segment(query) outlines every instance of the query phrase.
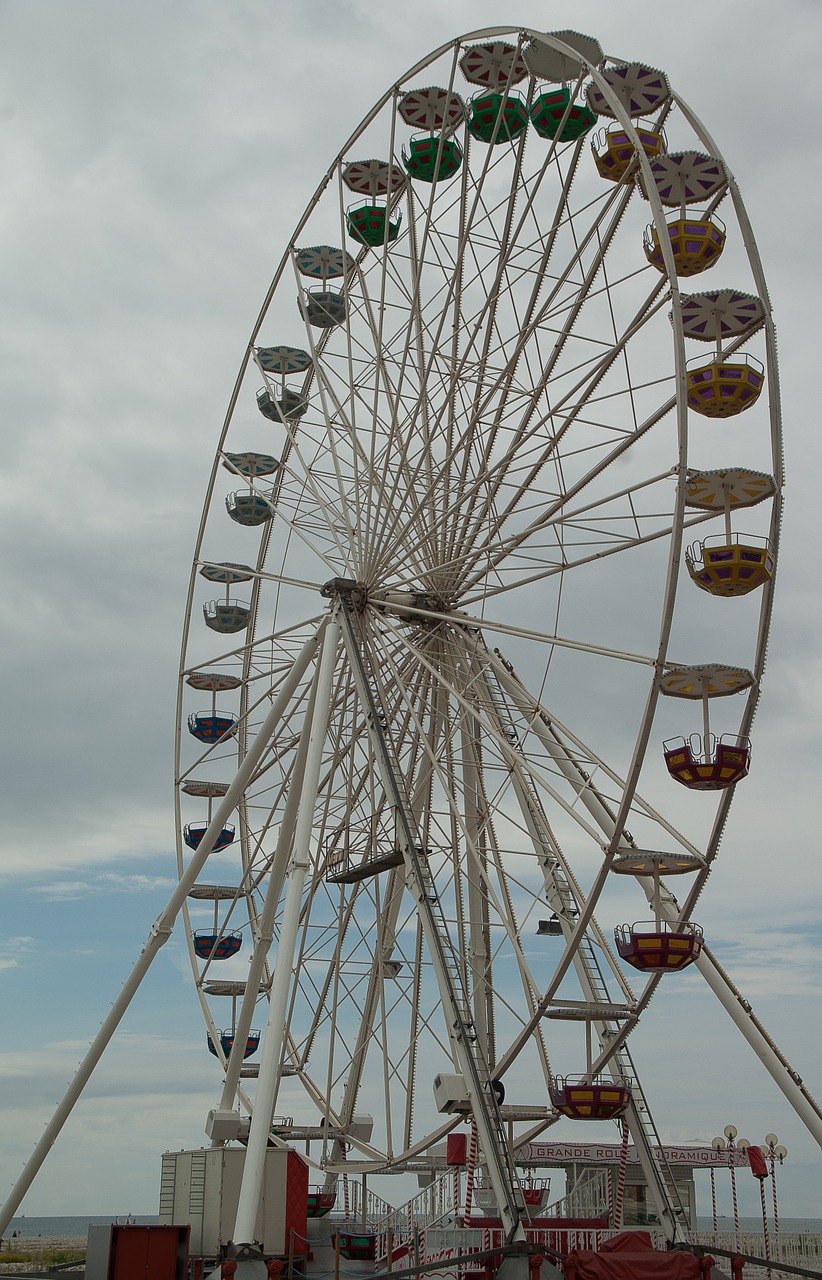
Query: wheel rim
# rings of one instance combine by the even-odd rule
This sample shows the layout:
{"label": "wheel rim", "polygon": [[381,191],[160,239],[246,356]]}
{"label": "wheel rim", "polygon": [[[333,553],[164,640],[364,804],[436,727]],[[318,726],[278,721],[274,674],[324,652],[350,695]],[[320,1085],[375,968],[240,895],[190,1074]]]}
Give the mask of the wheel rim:
{"label": "wheel rim", "polygon": [[[286,388],[310,399],[299,420],[257,421],[253,396],[264,382],[271,402],[285,398],[280,376],[246,361],[238,379],[209,487],[189,594],[178,721],[178,779],[230,777],[290,665],[328,607],[319,591],[353,606],[354,632],[430,865],[488,1071],[506,1076],[534,1112],[518,1131],[524,1138],[553,1122],[545,1097],[554,1071],[586,1068],[579,1028],[541,1020],[549,1001],[602,999],[631,1011],[623,1030],[648,1001],[656,977],[636,997],[594,920],[578,930],[606,890],[610,857],[629,848],[672,847],[711,866],[731,795],[722,793],[692,839],[661,814],[676,805],[646,750],[657,710],[655,673],[667,659],[685,526],[711,518],[684,508],[689,421],[684,392],[685,349],[664,214],[644,154],[638,159],[668,274],[647,265],[641,242],[648,211],[632,183],[609,184],[597,175],[585,142],[553,143],[527,130],[511,142],[487,146],[460,130],[463,164],[446,182],[407,181],[400,150],[411,134],[394,107],[424,72],[452,93],[471,94],[458,69],[464,48],[492,35],[517,44],[519,32],[503,29],[469,36],[418,66],[372,112],[341,153],[294,235],[251,338],[306,349],[312,365]],[[364,854],[390,864],[396,821],[345,645],[341,645],[335,674],[289,1009],[286,1054],[275,1110],[322,1117],[376,1167],[405,1166],[458,1120],[435,1112],[429,1082],[449,1065],[448,1033],[405,866],[395,865],[345,883],[340,867]],[[307,675],[238,811],[238,848],[211,860],[237,888],[236,904],[219,912],[223,932],[251,932],[259,917],[274,841],[294,773],[310,688]],[[390,246],[364,247],[346,235],[345,165],[373,154],[388,159],[391,208],[402,212],[401,230]],[[197,619],[202,595],[198,569],[236,557],[255,571],[249,631],[216,649]],[[184,677],[205,667],[241,677],[236,736],[204,749],[195,764],[182,715],[194,709]],[[251,531],[228,524],[225,491],[248,489],[249,480],[225,454],[251,448],[280,462],[274,473],[249,483],[273,508],[254,553]],[[741,461],[780,474],[777,386],[770,318],[764,317],[772,418]],[[324,243],[342,248],[354,264],[341,275],[300,276],[297,251]],[[340,293],[344,324],[304,324],[293,299],[315,290]],[[556,911],[568,950],[560,965],[547,965],[531,937],[548,911]],[[201,1001],[215,1043],[226,1011],[207,989],[218,967],[191,952]],[[767,298],[744,209],[731,181],[737,229],[749,257],[749,286]],[[767,584],[748,644],[757,680],[764,660],[771,590]],[[715,465],[704,429],[690,420],[698,467]],[[340,1168],[341,1148],[329,1136],[311,1152],[319,1163]],[[682,109],[699,144],[720,155],[696,117]],[[756,704],[752,690],[737,720],[746,733]],[[705,875],[697,871],[682,912],[686,919]],[[768,534],[775,546],[779,502],[773,501]],[[203,816],[186,801],[177,824]],[[374,1116],[369,1134],[354,1118],[364,1111]],[[545,89],[529,85],[529,104]]]}

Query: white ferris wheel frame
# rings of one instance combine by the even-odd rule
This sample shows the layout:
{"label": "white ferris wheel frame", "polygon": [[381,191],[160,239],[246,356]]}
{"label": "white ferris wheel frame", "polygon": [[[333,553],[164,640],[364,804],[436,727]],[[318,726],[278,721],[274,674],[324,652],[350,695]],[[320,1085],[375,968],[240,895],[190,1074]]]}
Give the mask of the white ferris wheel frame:
{"label": "white ferris wheel frame", "polygon": [[[269,1029],[263,1047],[257,1094],[271,1100],[288,1035],[287,994],[300,919],[300,903],[309,866],[311,813],[319,791],[323,714],[332,692],[331,672],[339,644],[353,663],[351,623],[337,596],[328,612],[308,606],[315,629],[303,636],[290,669],[278,680],[271,697],[247,681],[241,693],[238,769],[224,796],[216,806],[197,850],[184,861],[180,844],[180,881],[3,1211],[12,1217],[181,909],[185,918],[194,963],[186,898],[200,879],[222,828],[238,807],[242,817],[247,788],[301,685],[311,689],[306,723],[312,725],[296,755],[302,787],[290,787],[286,799],[279,840],[269,864],[269,886],[255,915],[250,909],[249,921],[257,932],[246,992],[236,1025],[235,1046],[227,1061],[221,1107],[230,1109],[239,1095],[252,1111],[252,1133],[247,1164],[252,1171],[244,1185],[236,1239],[252,1239],[261,1168],[271,1118],[258,1108],[256,1125],[250,1101],[240,1090],[241,1051],[253,1019],[256,993],[264,985],[269,999]],[[564,951],[551,979],[517,1037],[496,1063],[500,1074],[512,1063],[525,1040],[534,1035],[564,976],[576,964],[582,942],[593,933],[600,944],[604,940],[592,915],[616,856],[631,847],[624,831],[633,807],[645,804],[646,812],[686,848],[688,843],[658,812],[636,797],[659,697],[659,677],[667,660],[685,528],[703,517],[685,517],[685,483],[689,416],[686,396],[686,352],[680,313],[680,291],[668,234],[659,234],[667,275],[660,279],[673,315],[673,386],[679,451],[673,469],[679,480],[669,528],[656,535],[670,540],[659,635],[655,654],[638,654],[473,615],[485,593],[468,594],[456,620],[466,630],[481,629],[557,647],[611,655],[616,661],[644,664],[651,670],[647,699],[640,719],[630,763],[622,778],[603,759],[594,758],[603,779],[615,786],[621,796],[615,809],[607,804],[595,785],[581,785],[579,772],[567,750],[575,741],[572,730],[540,720],[540,702],[527,693],[503,658],[486,650],[482,660],[518,715],[527,721],[545,754],[577,792],[577,803],[571,805],[549,775],[529,766],[529,778],[542,794],[568,812],[603,848],[600,872],[584,895],[574,883],[579,900],[584,904],[572,929],[564,936]],[[326,172],[296,229],[261,307],[228,405],[198,531],[195,561],[186,603],[176,730],[178,744],[185,739],[184,678],[191,669],[186,653],[195,608],[196,571],[210,561],[202,554],[208,516],[214,497],[225,443],[245,381],[252,352],[293,251],[329,185],[339,173],[345,155],[400,89],[453,48],[452,90],[458,52],[469,43],[513,37],[520,46],[523,40],[537,39],[586,66],[582,78],[589,76],[607,101],[614,118],[633,141],[654,225],[664,232],[666,216],[634,124],[600,69],[553,35],[511,26],[480,29],[447,44],[419,62],[375,104]],[[739,189],[714,140],[693,112],[674,93],[672,99],[702,145],[726,167],[728,187],[754,284],[763,302],[771,445],[777,490],[772,503],[769,538],[776,548],[781,517],[782,449],[775,335],[763,271]],[[812,1134],[822,1143],[822,1116],[808,1093],[707,947],[695,964]],[[470,1099],[481,1130],[488,1173],[510,1233],[521,1231],[510,1160],[494,1153],[494,1118],[474,1088]],[[724,827],[733,791],[722,792],[706,846],[692,851],[703,860],[686,899],[679,906],[670,895],[659,900],[661,915],[671,923],[688,920],[710,870]],[[661,975],[652,975],[620,1028],[605,1016],[597,1020],[599,1052],[590,1064],[593,1074],[612,1067],[633,1026],[655,992]],[[740,721],[740,734],[748,734],[756,707],[772,608],[772,584],[765,584],[755,644],[754,682]],[[661,1177],[636,1118],[630,1127],[660,1216],[674,1227],[665,1181]],[[455,614],[406,599],[385,602],[386,629],[414,617],[455,622]],[[277,577],[283,585],[316,593],[324,582],[273,574],[264,567],[270,533],[263,534],[254,584],[255,615],[261,586]],[[273,971],[267,965],[280,888],[288,880],[285,914]],[[318,487],[313,495],[330,528],[338,529],[340,515]],[[364,1169],[375,1167],[381,1153],[362,1140],[357,1145]],[[517,749],[497,733],[497,748],[514,772],[517,766]],[[199,983],[198,989],[209,1033],[215,1040],[218,1032],[210,1006]],[[451,683],[446,692],[468,715],[474,711],[461,688]],[[449,989],[448,961],[431,954],[442,989]],[[442,681],[442,675],[418,647],[415,655],[421,670]],[[246,662],[255,642],[227,651],[211,661],[235,656]],[[454,1127],[450,1120],[425,1135],[425,1143]],[[334,562],[315,544],[333,579]],[[534,568],[533,582],[558,571]],[[310,466],[302,467],[306,486],[313,485]],[[418,1155],[423,1142],[411,1144],[406,1156]],[[471,1075],[470,1053],[459,1064]],[[251,733],[251,712],[258,717],[266,711]],[[304,529],[291,530],[311,546]],[[381,759],[390,781],[391,759]],[[320,386],[321,397],[332,394],[329,386]],[[389,154],[396,155],[393,127]],[[323,1102],[323,1090],[317,1089],[313,1100]],[[613,977],[625,993],[616,966]],[[375,354],[379,377],[381,352]],[[458,1037],[452,1045],[459,1060]],[[426,936],[430,948],[436,931]]]}

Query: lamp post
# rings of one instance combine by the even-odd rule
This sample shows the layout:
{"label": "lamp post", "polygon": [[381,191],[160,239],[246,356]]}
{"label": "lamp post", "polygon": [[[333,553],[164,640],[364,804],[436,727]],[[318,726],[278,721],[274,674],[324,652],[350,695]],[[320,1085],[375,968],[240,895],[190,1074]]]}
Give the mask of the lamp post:
{"label": "lamp post", "polygon": [[[748,1139],[737,1137],[737,1129],[732,1125],[727,1125],[723,1132],[725,1136],[712,1138],[711,1147],[718,1152],[725,1151],[729,1152],[734,1226],[734,1247],[739,1252],[739,1218],[735,1169],[738,1152],[747,1156],[752,1172],[759,1182],[765,1258],[768,1263],[767,1276],[772,1276],[770,1240],[764,1183],[769,1174],[772,1181],[772,1193],[774,1236],[774,1261],[780,1262],[779,1227],[776,1176],[776,1162],[782,1163],[789,1152],[780,1144],[777,1135],[772,1133],[767,1134],[761,1147],[752,1145]],[[714,1172],[711,1168],[711,1181],[713,1228],[717,1232],[717,1211]]]}
{"label": "lamp post", "polygon": [[[751,1148],[751,1153],[748,1157],[752,1172],[759,1182],[761,1207],[763,1227],[764,1254],[766,1261],[770,1264],[770,1245],[764,1186],[764,1179],[768,1176],[766,1167],[760,1148],[752,1148],[752,1144],[746,1139],[738,1139],[737,1144],[737,1150],[747,1153]],[[770,1280],[772,1272],[769,1264],[766,1272]]]}
{"label": "lamp post", "polygon": [[776,1262],[780,1261],[779,1226],[776,1175],[776,1161],[781,1165],[788,1153],[786,1148],[780,1144],[777,1135],[770,1133],[765,1136],[764,1143],[767,1150],[772,1186],[773,1221],[774,1225],[774,1249]]}
{"label": "lamp post", "polygon": [[[729,1155],[729,1162],[731,1181],[734,1230],[734,1247],[739,1252],[739,1219],[735,1169],[737,1151],[744,1151],[751,1144],[744,1138],[735,1143],[738,1131],[734,1125],[728,1125],[723,1129],[724,1137],[719,1136],[714,1138],[710,1144],[715,1151],[727,1151]],[[712,1169],[711,1183],[714,1232],[717,1230],[715,1183]]]}
{"label": "lamp post", "polygon": [[[712,1208],[712,1221],[714,1234],[718,1231],[716,1192],[715,1170],[712,1164],[710,1168],[711,1198]],[[715,1137],[711,1143],[712,1148],[717,1152],[725,1150],[725,1139],[722,1137]]]}

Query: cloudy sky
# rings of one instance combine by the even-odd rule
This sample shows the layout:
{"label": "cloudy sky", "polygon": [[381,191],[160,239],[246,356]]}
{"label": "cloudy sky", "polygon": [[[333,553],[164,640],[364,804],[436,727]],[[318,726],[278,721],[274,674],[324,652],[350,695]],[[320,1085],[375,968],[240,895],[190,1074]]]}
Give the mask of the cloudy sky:
{"label": "cloudy sky", "polygon": [[[756,784],[739,795],[700,916],[754,1008],[813,1092],[822,1096],[820,1019],[819,822],[813,817],[820,782],[819,479],[819,258],[822,8],[813,0],[729,0],[676,5],[578,0],[573,7],[525,0],[508,12],[488,0],[427,0],[405,7],[322,0],[197,0],[1,0],[0,9],[2,420],[3,690],[0,987],[4,1031],[0,1070],[0,1153],[10,1188],[173,886],[172,761],[176,669],[191,551],[215,442],[249,331],[285,242],[324,170],[374,100],[432,47],[472,29],[512,22],[548,30],[571,26],[598,36],[606,52],[659,66],[708,126],[740,183],[762,254],[779,332],[788,482],[779,591],[764,693],[755,726]],[[23,1208],[28,1214],[155,1212],[161,1150],[203,1142],[203,1121],[219,1089],[218,1067],[208,1054],[181,941],[175,937],[164,950]],[[814,1213],[821,1187],[819,1151],[695,977],[668,1000],[657,997],[634,1042],[660,1129],[668,1140],[708,1139],[730,1121],[754,1141],[774,1129],[790,1151],[783,1213]],[[667,1051],[672,1036],[682,1037],[676,1066]]]}

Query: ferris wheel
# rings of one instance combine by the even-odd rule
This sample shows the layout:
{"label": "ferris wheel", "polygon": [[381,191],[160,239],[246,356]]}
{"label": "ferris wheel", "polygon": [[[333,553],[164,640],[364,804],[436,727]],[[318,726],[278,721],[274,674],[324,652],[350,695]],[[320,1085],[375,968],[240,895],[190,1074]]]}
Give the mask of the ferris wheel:
{"label": "ferris wheel", "polygon": [[768,299],[750,227],[732,175],[711,137],[657,69],[609,59],[591,37],[503,28],[472,33],[423,59],[373,107],[324,176],[283,255],[248,344],[214,460],[192,567],[181,662],[176,761],[180,870],[204,861],[184,914],[208,1049],[226,1068],[220,1114],[261,1101],[263,1140],[312,1125],[325,1135],[311,1150],[320,1184],[345,1170],[410,1171],[455,1127],[467,1122],[506,1223],[514,1229],[521,1206],[513,1151],[563,1120],[626,1119],[639,1151],[654,1143],[653,1123],[629,1050],[629,1035],[655,990],[690,964],[710,965],[710,946],[694,916],[735,789],[753,768],[749,735],[764,661],[779,524],[781,476],[778,381]]}

